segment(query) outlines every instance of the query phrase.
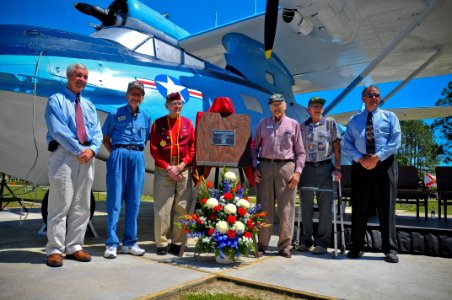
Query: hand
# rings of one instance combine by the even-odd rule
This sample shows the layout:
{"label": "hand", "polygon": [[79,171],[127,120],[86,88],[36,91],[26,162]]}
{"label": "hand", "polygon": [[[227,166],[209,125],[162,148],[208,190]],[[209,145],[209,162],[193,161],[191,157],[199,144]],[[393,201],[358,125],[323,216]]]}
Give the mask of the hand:
{"label": "hand", "polygon": [[261,182],[261,175],[259,170],[257,169],[255,169],[254,174],[254,180],[256,184],[257,182],[257,184]]}
{"label": "hand", "polygon": [[94,156],[94,152],[89,148],[83,148],[82,151],[81,155],[78,158],[79,162],[82,163],[88,163]]}
{"label": "hand", "polygon": [[378,156],[374,154],[375,155],[366,155],[362,157],[359,161],[359,162],[362,166],[364,168],[368,170],[371,170],[375,168],[379,160]]}
{"label": "hand", "polygon": [[289,178],[289,182],[288,187],[291,189],[293,189],[297,187],[300,179],[300,173],[296,172],[294,172]]}
{"label": "hand", "polygon": [[179,173],[181,173],[178,166],[168,166],[166,170],[168,171],[168,175],[169,175],[171,179],[177,182],[181,181],[183,180],[183,176]]}
{"label": "hand", "polygon": [[336,181],[340,181],[342,177],[341,171],[336,169],[336,171],[335,169],[332,173],[332,176],[335,176],[336,180]]}

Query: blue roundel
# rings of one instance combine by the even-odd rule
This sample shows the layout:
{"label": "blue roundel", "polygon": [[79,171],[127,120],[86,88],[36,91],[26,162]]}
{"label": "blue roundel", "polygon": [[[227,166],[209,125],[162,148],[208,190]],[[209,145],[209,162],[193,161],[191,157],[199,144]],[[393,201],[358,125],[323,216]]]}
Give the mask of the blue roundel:
{"label": "blue roundel", "polygon": [[161,74],[157,76],[156,76],[154,81],[159,92],[165,99],[169,93],[178,92],[181,94],[184,103],[188,102],[188,101],[190,97],[188,89],[180,83],[180,81],[173,77],[167,75]]}

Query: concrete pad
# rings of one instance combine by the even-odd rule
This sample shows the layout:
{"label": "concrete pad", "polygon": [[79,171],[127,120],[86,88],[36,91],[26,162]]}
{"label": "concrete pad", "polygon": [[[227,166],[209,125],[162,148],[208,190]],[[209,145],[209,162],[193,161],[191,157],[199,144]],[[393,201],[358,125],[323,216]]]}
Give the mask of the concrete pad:
{"label": "concrete pad", "polygon": [[[173,255],[159,256],[155,254],[156,248],[153,239],[153,203],[142,203],[139,219],[139,244],[147,251],[143,257],[119,254],[115,260],[103,259],[104,243],[106,236],[106,226],[105,203],[99,202],[92,222],[100,237],[86,237],[85,248],[94,258],[88,263],[65,260],[62,268],[51,268],[45,265],[45,249],[46,237],[37,234],[43,223],[40,217],[39,209],[34,208],[25,222],[21,224],[19,220],[20,209],[7,209],[0,212],[0,299],[119,299],[164,297],[166,293],[206,281],[215,277],[224,278],[247,284],[259,285],[263,287],[291,291],[315,297],[353,299],[452,299],[452,259],[411,255],[400,255],[400,264],[390,264],[383,261],[383,253],[366,253],[363,258],[352,260],[341,254],[334,260],[331,253],[319,256],[294,251],[292,258],[288,259],[277,255],[277,225],[275,228],[267,255],[262,258],[241,257],[240,262],[230,265],[221,265],[216,263],[213,254],[194,255],[194,242],[190,241],[188,249],[182,258]],[[122,225],[121,220],[118,235],[122,234]]]}

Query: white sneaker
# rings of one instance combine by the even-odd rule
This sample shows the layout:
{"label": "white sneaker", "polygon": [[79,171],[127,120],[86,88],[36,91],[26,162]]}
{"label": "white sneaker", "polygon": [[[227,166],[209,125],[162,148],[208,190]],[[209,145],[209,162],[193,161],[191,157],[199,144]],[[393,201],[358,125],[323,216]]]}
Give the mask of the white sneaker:
{"label": "white sneaker", "polygon": [[117,247],[115,246],[106,246],[106,249],[103,256],[108,259],[115,259],[117,256]]}
{"label": "white sneaker", "polygon": [[122,253],[125,254],[131,254],[137,256],[141,256],[145,254],[145,250],[141,248],[136,244],[132,246],[122,246]]}

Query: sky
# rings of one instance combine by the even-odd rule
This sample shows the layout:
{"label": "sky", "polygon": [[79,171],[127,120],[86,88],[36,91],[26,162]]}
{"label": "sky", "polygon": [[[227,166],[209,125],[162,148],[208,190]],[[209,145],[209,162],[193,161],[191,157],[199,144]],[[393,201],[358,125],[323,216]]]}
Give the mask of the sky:
{"label": "sky", "polygon": [[[140,1],[161,13],[169,13],[169,18],[190,33],[196,33],[214,27],[216,18],[218,26],[224,24],[265,11],[265,0],[151,0]],[[90,23],[99,24],[98,20],[90,16],[85,15],[77,11],[72,5],[77,1],[59,0],[24,0],[20,1],[0,1],[0,24],[22,24],[35,25],[57,29],[88,35],[94,31],[88,24]],[[430,78],[413,80],[402,89],[385,104],[385,108],[397,107],[432,106],[441,96],[442,91],[452,79],[452,74]],[[360,109],[362,104],[360,95],[362,88],[358,86],[331,112],[335,113]],[[311,96],[319,96],[327,99],[327,106],[342,90],[333,90],[306,94],[296,95],[296,101],[305,106]],[[112,0],[81,0],[87,3],[105,8],[110,4]],[[389,93],[398,83],[379,84],[382,95]]]}

